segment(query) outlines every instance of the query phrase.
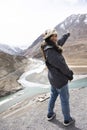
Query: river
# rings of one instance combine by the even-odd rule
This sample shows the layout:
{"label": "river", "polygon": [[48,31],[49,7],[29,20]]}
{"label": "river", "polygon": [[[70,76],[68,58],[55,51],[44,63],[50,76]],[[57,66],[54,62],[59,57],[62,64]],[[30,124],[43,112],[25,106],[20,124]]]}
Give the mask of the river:
{"label": "river", "polygon": [[[37,65],[36,69],[33,69],[23,74],[18,81],[24,88],[25,89],[21,90],[20,91],[10,95],[0,98],[0,113],[1,113],[7,110],[12,106],[18,104],[20,102],[25,101],[23,100],[28,99],[34,97],[36,95],[44,93],[50,92],[50,85],[46,83],[45,84],[45,79],[44,82],[44,83],[39,82],[39,80],[37,80],[34,82],[27,80],[27,76],[28,77],[30,76],[33,81],[35,76],[37,77],[38,76],[36,75],[41,73],[42,75],[44,68],[45,70],[45,65],[41,62]],[[75,89],[78,88],[87,87],[87,75],[75,75],[74,78],[75,79],[71,82],[69,82],[69,87],[71,90],[71,88]]]}
{"label": "river", "polygon": [[[14,94],[4,97],[0,98],[0,113],[4,112],[5,111],[11,107],[11,106],[15,105],[20,102],[30,97],[30,98],[38,94],[45,93],[49,92],[50,90],[50,86],[49,85],[45,85],[33,83],[29,83],[28,81],[29,84],[22,90],[21,90],[18,92]],[[70,89],[73,88],[78,88],[87,87],[87,76],[86,78],[82,78],[81,80],[81,78],[73,81],[69,83],[69,87]]]}

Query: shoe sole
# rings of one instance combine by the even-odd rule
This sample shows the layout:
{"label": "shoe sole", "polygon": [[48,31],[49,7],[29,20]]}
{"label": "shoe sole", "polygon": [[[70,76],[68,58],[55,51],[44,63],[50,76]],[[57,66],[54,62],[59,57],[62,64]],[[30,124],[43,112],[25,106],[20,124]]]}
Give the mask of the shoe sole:
{"label": "shoe sole", "polygon": [[56,116],[56,114],[52,114],[54,115],[50,118],[47,118],[48,122],[49,121],[53,120]]}
{"label": "shoe sole", "polygon": [[75,123],[75,122],[74,118],[70,123],[67,124],[63,123],[64,127],[65,125],[66,127],[71,125]]}

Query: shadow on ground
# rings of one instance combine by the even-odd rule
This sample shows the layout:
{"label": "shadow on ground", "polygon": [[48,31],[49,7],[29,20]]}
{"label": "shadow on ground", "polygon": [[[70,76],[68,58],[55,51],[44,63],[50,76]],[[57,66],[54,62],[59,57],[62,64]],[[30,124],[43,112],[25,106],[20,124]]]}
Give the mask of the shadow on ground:
{"label": "shadow on ground", "polygon": [[82,130],[78,128],[75,126],[75,123],[67,127],[64,126],[62,122],[61,122],[55,118],[54,120],[50,121],[50,123],[52,123],[56,125],[56,127],[57,125],[59,129],[60,128],[64,130]]}

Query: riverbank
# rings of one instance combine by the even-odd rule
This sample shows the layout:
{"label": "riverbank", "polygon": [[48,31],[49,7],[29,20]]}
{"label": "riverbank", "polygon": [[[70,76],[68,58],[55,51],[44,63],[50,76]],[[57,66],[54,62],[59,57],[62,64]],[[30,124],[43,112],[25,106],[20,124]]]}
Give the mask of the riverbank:
{"label": "riverbank", "polygon": [[[12,112],[11,110],[9,115],[9,112],[7,117],[5,113],[0,119],[0,130],[58,130],[56,129],[63,130],[67,130],[65,129],[72,130],[87,130],[87,86],[86,88],[82,88],[78,89],[70,90],[70,100],[71,112],[72,116],[76,119],[76,121],[75,125],[73,125],[67,128],[64,127],[62,123],[63,121],[63,117],[61,111],[61,107],[59,97],[56,103],[55,109],[56,115],[57,113],[56,120],[55,118],[52,122],[48,122],[46,118],[47,113],[48,97],[46,98],[47,100],[39,101],[38,98],[34,98],[32,103],[29,102],[27,98],[26,102],[27,102],[26,104],[22,103],[22,105],[18,105],[20,106],[16,109],[15,107],[14,113],[12,109]],[[45,94],[44,96],[46,96]],[[34,99],[38,99],[36,100]]]}
{"label": "riverbank", "polygon": [[[49,92],[49,85],[47,77],[47,71],[44,64],[40,60],[36,66],[32,66],[32,69],[23,74],[18,81],[23,87],[25,88],[8,99],[6,99],[7,101],[5,105],[5,100],[0,102],[1,103],[0,110],[1,111],[0,116],[1,117],[0,119],[2,123],[1,128],[0,130],[6,129],[6,130],[13,130],[17,128],[18,130],[22,130],[22,128],[24,128],[23,130],[29,129],[30,130],[40,130],[38,129],[46,130],[51,130],[51,128],[52,126],[52,130],[54,129],[58,129],[55,127],[53,129],[52,125],[50,128],[49,124],[46,121],[47,106],[48,102],[49,94],[46,93]],[[70,89],[71,99],[70,98],[71,106],[72,110],[77,108],[80,103],[80,105],[79,107],[80,113],[82,109],[83,111],[85,107],[85,104],[87,109],[86,99],[87,83],[87,73],[83,75],[75,75],[74,77],[74,81],[69,84],[70,88],[74,88],[75,89]],[[58,121],[62,124],[63,119],[62,118],[61,112],[59,111],[60,103],[58,100],[56,109],[57,111]],[[79,116],[82,116],[79,112],[79,111],[74,110],[74,114],[73,115],[77,113],[79,114],[77,118],[79,121]],[[73,127],[72,130],[84,130],[82,129],[76,129],[76,127]],[[45,124],[43,124],[44,120],[46,124],[47,123],[47,128],[45,129]],[[87,111],[85,110],[83,114],[83,115],[83,119],[86,111],[87,114]],[[62,127],[60,130],[64,129],[65,130],[63,126]],[[19,122],[20,120],[20,123],[18,125],[17,121]],[[6,124],[7,125],[3,126],[5,122]],[[21,126],[21,120],[23,124]],[[35,123],[35,127],[33,127],[34,123]],[[39,118],[39,112],[40,114],[40,119]],[[8,124],[8,129],[7,129],[6,128]],[[25,121],[21,119],[23,119],[24,117]],[[41,123],[40,125],[39,127],[39,122]],[[27,122],[28,128],[26,125]],[[83,124],[82,120],[81,118],[81,121]],[[37,125],[36,123],[37,121],[38,123]],[[59,126],[56,127],[60,128]],[[82,69],[84,67],[83,65]],[[44,95],[42,94],[43,92],[44,94]],[[38,96],[39,94],[40,96],[40,97]],[[86,120],[87,120],[87,119],[85,116]],[[72,104],[73,101],[73,106]],[[42,114],[45,113],[44,115]],[[37,115],[38,117],[35,116]],[[13,125],[15,124],[16,126]],[[81,97],[81,101],[80,99]],[[80,111],[80,107],[81,109]],[[16,122],[14,122],[15,120]],[[41,119],[41,122],[40,120]],[[7,121],[8,120],[10,121]],[[29,121],[26,121],[27,120]],[[79,124],[78,125],[79,127]]]}
{"label": "riverbank", "polygon": [[[21,103],[22,102],[24,102],[28,97],[29,99],[29,100],[33,97],[40,94],[49,92],[50,90],[50,85],[48,81],[47,74],[47,69],[45,68],[45,64],[43,64],[43,62],[38,60],[38,63],[37,60],[33,60],[31,59],[32,62],[31,63],[31,67],[30,67],[31,69],[23,74],[18,81],[23,87],[24,89],[18,92],[11,95],[5,96],[7,97],[0,98],[0,113],[1,113],[7,110],[8,109],[12,108],[11,107]],[[82,88],[87,86],[87,75],[75,75],[73,81],[69,83],[69,88]],[[35,63],[32,63],[33,61]]]}
{"label": "riverbank", "polygon": [[[44,87],[48,87],[49,83],[48,78],[48,71],[44,62],[40,60],[32,59],[30,57],[29,61],[31,61],[30,67],[26,70],[28,71],[26,72],[22,75],[18,81],[22,86],[30,86],[29,84],[31,84],[31,86],[38,86],[39,85],[40,87],[40,83],[42,88],[42,86]],[[69,65],[69,66],[74,72],[74,80],[81,79],[87,77],[87,65],[81,65],[83,66],[79,65],[80,66],[73,65]],[[32,69],[29,69],[30,68]]]}

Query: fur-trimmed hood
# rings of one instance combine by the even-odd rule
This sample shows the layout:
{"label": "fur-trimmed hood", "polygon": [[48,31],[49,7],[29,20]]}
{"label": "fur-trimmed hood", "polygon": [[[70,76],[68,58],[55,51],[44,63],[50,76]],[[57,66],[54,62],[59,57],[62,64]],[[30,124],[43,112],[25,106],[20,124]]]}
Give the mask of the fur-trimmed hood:
{"label": "fur-trimmed hood", "polygon": [[62,47],[52,42],[49,43],[43,42],[41,45],[42,50],[45,51],[48,49],[52,49],[53,48],[60,53],[62,53],[63,50]]}

